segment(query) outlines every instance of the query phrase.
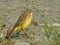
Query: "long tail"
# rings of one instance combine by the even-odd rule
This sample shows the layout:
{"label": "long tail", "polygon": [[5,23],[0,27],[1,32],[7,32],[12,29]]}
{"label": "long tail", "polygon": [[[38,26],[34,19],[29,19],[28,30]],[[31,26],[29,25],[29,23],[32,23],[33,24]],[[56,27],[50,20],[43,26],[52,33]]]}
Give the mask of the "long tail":
{"label": "long tail", "polygon": [[19,30],[20,28],[20,26],[16,27],[15,27],[11,30],[7,32],[6,38],[9,39],[11,37],[12,33],[16,32],[18,28]]}
{"label": "long tail", "polygon": [[13,33],[13,30],[9,30],[11,31],[7,31],[6,39],[9,39],[10,38],[12,33]]}

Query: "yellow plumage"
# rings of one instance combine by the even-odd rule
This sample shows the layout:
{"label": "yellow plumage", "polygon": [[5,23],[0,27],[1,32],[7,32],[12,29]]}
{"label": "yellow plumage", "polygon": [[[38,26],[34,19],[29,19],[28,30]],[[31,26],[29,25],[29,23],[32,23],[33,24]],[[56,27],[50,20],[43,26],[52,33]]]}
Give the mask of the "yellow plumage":
{"label": "yellow plumage", "polygon": [[7,31],[7,37],[6,35],[7,39],[11,36],[12,33],[17,31],[19,29],[23,29],[27,28],[30,23],[31,23],[32,17],[32,11],[30,10],[26,10],[19,18],[16,23],[12,30],[11,29],[8,33]]}

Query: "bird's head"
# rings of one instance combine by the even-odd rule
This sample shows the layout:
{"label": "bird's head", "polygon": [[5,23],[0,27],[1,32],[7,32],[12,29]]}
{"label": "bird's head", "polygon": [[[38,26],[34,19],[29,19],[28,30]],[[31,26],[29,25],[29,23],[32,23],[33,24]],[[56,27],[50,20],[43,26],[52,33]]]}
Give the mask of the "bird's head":
{"label": "bird's head", "polygon": [[26,10],[24,13],[28,15],[32,15],[32,10]]}

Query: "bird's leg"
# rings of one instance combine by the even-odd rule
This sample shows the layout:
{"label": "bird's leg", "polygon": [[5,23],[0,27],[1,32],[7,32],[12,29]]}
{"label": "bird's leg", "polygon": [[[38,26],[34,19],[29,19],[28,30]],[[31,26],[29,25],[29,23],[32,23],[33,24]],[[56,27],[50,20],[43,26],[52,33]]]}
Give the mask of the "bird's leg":
{"label": "bird's leg", "polygon": [[26,36],[28,39],[29,37],[25,31],[24,29],[19,29],[21,30],[17,30],[17,34]]}
{"label": "bird's leg", "polygon": [[23,28],[22,30],[21,28],[21,32],[24,34],[22,35],[25,35],[28,39],[29,37]]}

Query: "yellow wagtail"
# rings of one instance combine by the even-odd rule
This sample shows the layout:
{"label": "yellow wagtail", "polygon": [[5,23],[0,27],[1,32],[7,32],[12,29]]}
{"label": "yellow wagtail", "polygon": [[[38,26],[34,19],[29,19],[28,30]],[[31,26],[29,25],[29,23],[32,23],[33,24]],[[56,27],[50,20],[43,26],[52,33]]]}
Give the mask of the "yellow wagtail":
{"label": "yellow wagtail", "polygon": [[6,38],[8,39],[8,37],[9,39],[12,33],[17,31],[19,29],[23,29],[27,28],[30,23],[31,23],[32,19],[32,11],[30,10],[26,10],[18,19],[16,23],[12,29],[13,30],[8,31],[7,34]]}

